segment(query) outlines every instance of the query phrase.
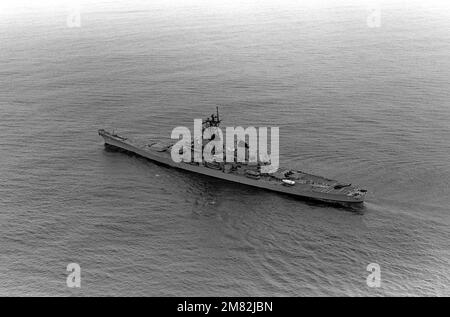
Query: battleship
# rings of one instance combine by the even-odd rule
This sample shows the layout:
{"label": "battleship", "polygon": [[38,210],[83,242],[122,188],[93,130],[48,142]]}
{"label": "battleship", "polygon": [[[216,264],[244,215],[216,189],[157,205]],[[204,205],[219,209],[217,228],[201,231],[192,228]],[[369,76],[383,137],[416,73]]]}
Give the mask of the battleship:
{"label": "battleship", "polygon": [[[261,167],[265,162],[247,163],[236,160],[232,162],[203,162],[187,161],[175,162],[171,155],[171,149],[175,142],[171,139],[163,141],[140,142],[101,128],[98,132],[103,139],[106,147],[134,154],[167,166],[227,181],[294,196],[301,198],[341,205],[358,205],[363,204],[367,191],[351,184],[345,183],[297,170],[279,167],[274,173],[263,173]],[[221,121],[217,109],[217,115],[212,115],[203,121],[203,129],[210,127],[218,127]],[[194,151],[193,141],[190,148]]]}

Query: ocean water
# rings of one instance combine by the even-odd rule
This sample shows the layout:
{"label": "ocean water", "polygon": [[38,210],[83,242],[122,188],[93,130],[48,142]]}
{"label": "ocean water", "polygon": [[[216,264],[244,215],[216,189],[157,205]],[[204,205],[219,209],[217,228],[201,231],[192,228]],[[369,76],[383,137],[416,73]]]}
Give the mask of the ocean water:
{"label": "ocean water", "polygon": [[[379,27],[369,27],[366,21],[375,3],[350,2],[246,1],[121,1],[81,2],[81,27],[68,27],[66,20],[72,9],[64,2],[23,3],[0,6],[0,295],[79,296],[99,295],[148,296],[162,295],[177,296],[342,296],[421,296],[450,295],[450,7],[445,1],[417,2],[381,2]],[[370,190],[364,207],[354,211],[305,201],[166,168],[133,156],[105,150],[96,129],[113,128],[125,135],[143,139],[168,137],[175,126],[193,127],[193,119],[211,114],[219,104],[224,126],[280,126],[281,164],[359,185]],[[81,288],[66,287],[66,265],[73,262],[81,265]],[[367,287],[368,264],[377,262],[382,270],[380,288]]]}

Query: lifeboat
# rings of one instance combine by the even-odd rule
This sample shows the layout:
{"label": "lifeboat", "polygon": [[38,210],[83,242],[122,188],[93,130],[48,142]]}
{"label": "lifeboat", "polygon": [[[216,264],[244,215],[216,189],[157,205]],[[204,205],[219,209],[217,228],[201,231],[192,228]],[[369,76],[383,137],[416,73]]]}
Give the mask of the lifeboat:
{"label": "lifeboat", "polygon": [[282,181],[283,185],[288,186],[293,186],[295,185],[295,181],[287,179],[283,179]]}

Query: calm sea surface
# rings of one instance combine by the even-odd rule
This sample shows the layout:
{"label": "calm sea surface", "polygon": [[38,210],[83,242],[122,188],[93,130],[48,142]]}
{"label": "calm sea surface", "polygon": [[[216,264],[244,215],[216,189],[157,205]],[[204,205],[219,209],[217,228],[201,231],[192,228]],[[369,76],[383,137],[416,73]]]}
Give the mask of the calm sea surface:
{"label": "calm sea surface", "polygon": [[[371,29],[365,22],[372,9],[358,2],[316,5],[291,1],[243,1],[238,5],[220,1],[154,2],[120,0],[115,2],[81,3],[81,28],[69,28],[65,22],[70,10],[64,5],[5,8],[0,13],[0,295],[231,295],[293,295],[450,295],[450,6],[444,1],[405,4],[381,3],[381,27]],[[193,119],[211,114],[219,103],[224,126],[280,126],[281,164],[363,186],[371,192],[361,210],[350,210],[313,203],[169,169],[135,157],[105,150],[96,129],[109,128],[139,139],[167,138],[175,126],[193,127]],[[71,289],[66,286],[66,265],[72,262],[80,263],[82,272],[81,289]],[[366,265],[377,262],[381,268],[381,288],[368,288]]]}

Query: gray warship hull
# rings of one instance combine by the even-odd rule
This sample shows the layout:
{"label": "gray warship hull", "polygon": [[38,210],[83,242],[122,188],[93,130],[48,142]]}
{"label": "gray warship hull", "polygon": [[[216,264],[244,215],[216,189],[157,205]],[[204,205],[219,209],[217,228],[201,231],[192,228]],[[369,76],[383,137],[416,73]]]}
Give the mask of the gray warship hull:
{"label": "gray warship hull", "polygon": [[269,176],[258,179],[254,179],[234,173],[227,173],[222,170],[212,169],[200,164],[194,164],[182,162],[178,164],[171,159],[170,151],[161,151],[161,148],[154,149],[152,144],[143,144],[107,131],[100,128],[99,135],[103,137],[105,144],[140,156],[159,163],[172,167],[195,173],[250,186],[304,198],[312,199],[329,203],[348,204],[360,204],[364,202],[365,190],[362,191],[354,186],[346,185],[340,188],[338,181],[327,179],[322,177],[301,172],[301,181],[296,181],[294,186],[288,186],[281,180]]}

